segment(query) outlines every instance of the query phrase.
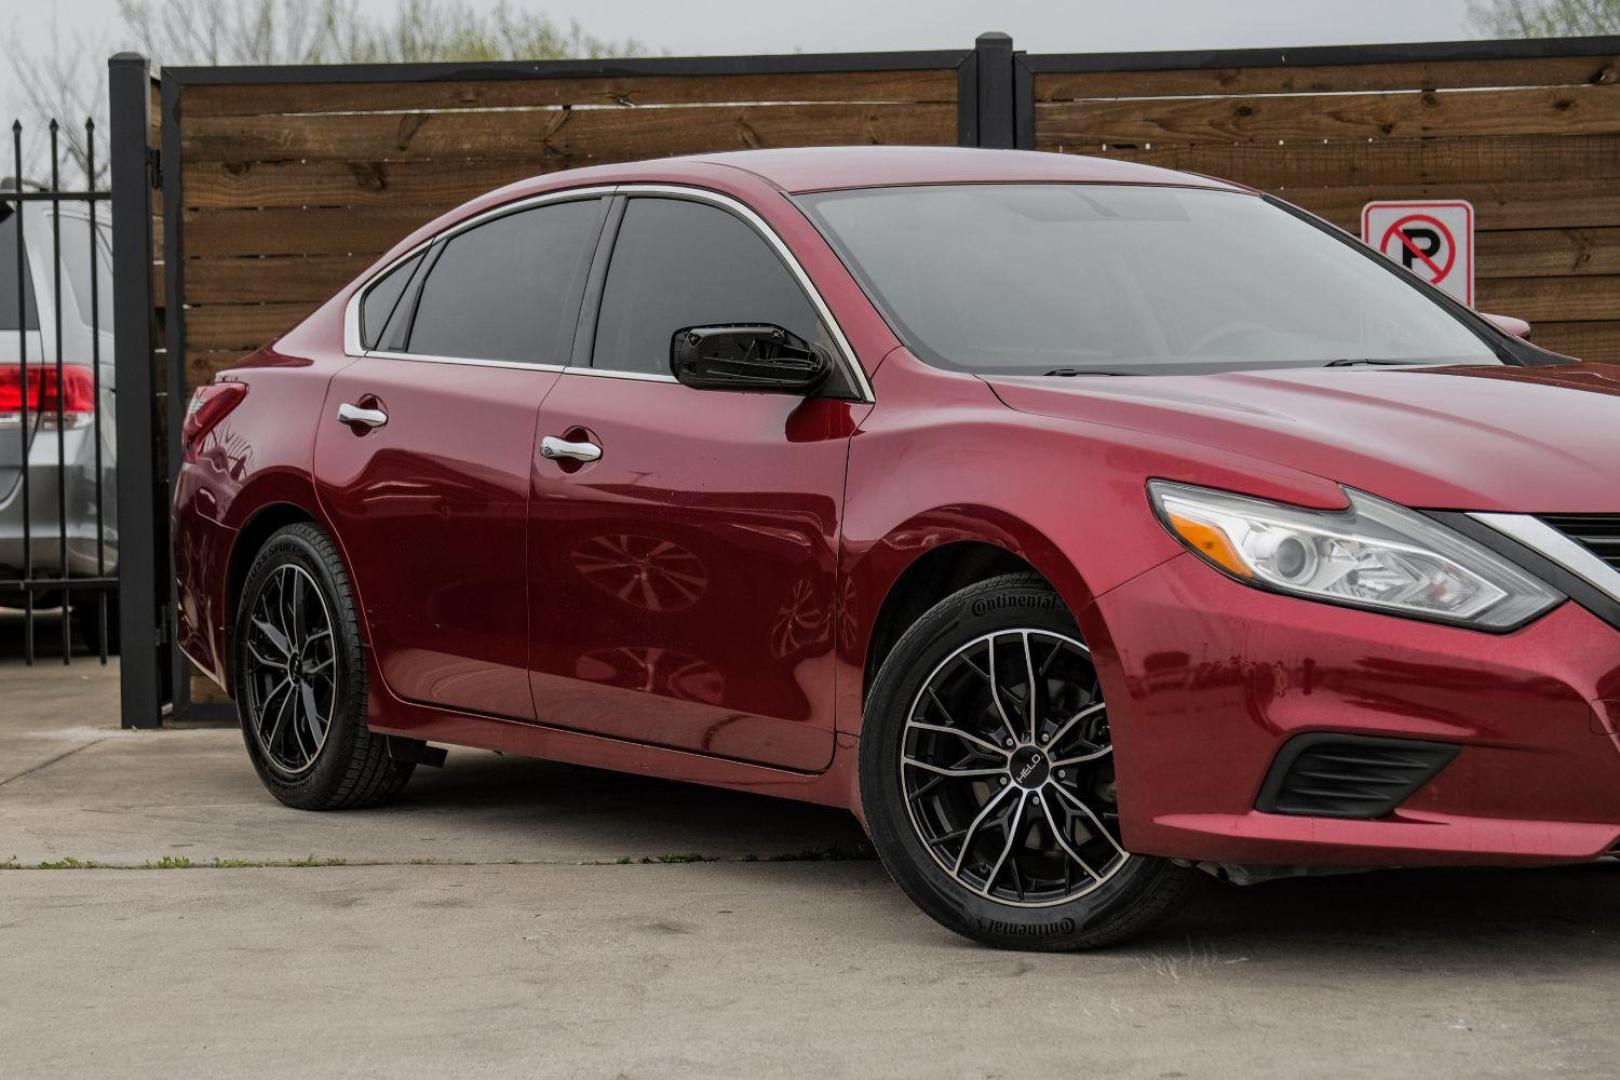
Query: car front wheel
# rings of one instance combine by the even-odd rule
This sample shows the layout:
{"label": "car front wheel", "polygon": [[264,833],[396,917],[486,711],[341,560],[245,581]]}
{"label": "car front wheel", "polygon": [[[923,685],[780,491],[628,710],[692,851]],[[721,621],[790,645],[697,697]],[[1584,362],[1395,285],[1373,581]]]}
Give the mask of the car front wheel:
{"label": "car front wheel", "polygon": [[386,737],[372,733],[366,726],[367,685],[357,612],[352,587],[334,542],[313,524],[295,524],[275,532],[258,553],[248,573],[235,619],[233,683],[245,744],[262,782],[283,804],[304,810],[334,810],[374,805],[393,797],[408,780],[414,765],[391,758]]}
{"label": "car front wheel", "polygon": [[1110,721],[1096,669],[1071,614],[1046,583],[1033,574],[1006,575],[963,589],[932,608],[901,638],[881,668],[868,699],[861,741],[860,780],[862,805],[875,846],[891,876],[932,918],[968,938],[999,947],[1052,951],[1098,947],[1139,933],[1170,912],[1186,894],[1197,872],[1159,859],[1131,855],[1121,841]]}

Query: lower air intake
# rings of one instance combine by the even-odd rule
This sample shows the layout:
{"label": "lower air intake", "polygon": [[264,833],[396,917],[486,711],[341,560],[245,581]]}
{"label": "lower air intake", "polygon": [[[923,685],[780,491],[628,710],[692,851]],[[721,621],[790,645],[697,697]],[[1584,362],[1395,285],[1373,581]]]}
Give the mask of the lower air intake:
{"label": "lower air intake", "polygon": [[1279,752],[1255,805],[1261,811],[1280,814],[1353,819],[1374,819],[1386,816],[1452,761],[1461,748],[1443,743],[1323,733],[1293,737]]}

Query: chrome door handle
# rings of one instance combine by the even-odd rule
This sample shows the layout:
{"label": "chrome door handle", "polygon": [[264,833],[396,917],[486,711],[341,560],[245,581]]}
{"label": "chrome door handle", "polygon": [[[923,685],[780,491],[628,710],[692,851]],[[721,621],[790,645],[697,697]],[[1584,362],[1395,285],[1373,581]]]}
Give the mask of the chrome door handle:
{"label": "chrome door handle", "polygon": [[541,456],[549,460],[570,459],[582,462],[594,462],[602,457],[601,447],[591,442],[571,442],[545,435],[541,441]]}
{"label": "chrome door handle", "polygon": [[380,409],[372,409],[364,408],[348,403],[343,403],[338,407],[337,418],[344,424],[359,424],[371,428],[377,428],[385,425],[389,421],[386,413]]}

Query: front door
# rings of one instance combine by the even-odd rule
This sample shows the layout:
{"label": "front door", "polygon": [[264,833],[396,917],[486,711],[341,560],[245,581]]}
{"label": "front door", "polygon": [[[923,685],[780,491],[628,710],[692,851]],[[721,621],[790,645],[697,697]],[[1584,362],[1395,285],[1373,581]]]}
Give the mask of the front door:
{"label": "front door", "polygon": [[318,494],[343,546],[371,634],[371,645],[386,687],[405,700],[504,717],[533,719],[527,675],[526,532],[536,420],[541,403],[552,389],[572,335],[586,267],[600,231],[604,200],[588,198],[529,207],[455,233],[367,293],[361,316],[379,324],[375,336],[362,327],[370,353],[338,373],[330,387],[314,455]]}
{"label": "front door", "polygon": [[627,200],[602,289],[597,319],[578,353],[590,363],[565,372],[541,409],[540,435],[601,449],[597,460],[536,457],[530,549],[533,690],[540,722],[637,741],[802,770],[825,768],[833,750],[833,650],[837,624],[837,547],[849,437],[866,406],[839,399],[693,390],[669,376],[670,339],[677,329],[701,325],[770,323],[831,346],[812,304],[767,241],[741,218],[710,202],[635,195]]}

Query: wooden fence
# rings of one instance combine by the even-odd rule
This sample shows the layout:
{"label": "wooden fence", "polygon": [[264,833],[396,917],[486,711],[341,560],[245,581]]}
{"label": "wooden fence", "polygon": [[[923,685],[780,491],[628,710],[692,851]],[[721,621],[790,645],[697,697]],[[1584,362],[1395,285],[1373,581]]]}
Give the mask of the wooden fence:
{"label": "wooden fence", "polygon": [[475,195],[519,179],[570,167],[710,150],[855,143],[956,144],[961,134],[959,95],[971,51],[878,56],[757,58],[745,65],[708,61],[645,61],[606,65],[521,65],[541,73],[502,71],[500,66],[343,69],[297,81],[256,82],[252,68],[239,77],[209,69],[171,70],[167,112],[179,121],[168,134],[166,200],[178,209],[181,228],[179,295],[184,298],[183,347],[190,382],[200,381],[293,324],[411,230]]}
{"label": "wooden fence", "polygon": [[169,338],[193,385],[293,324],[408,231],[468,198],[515,179],[580,165],[712,150],[854,143],[1003,145],[1126,158],[1226,177],[1277,193],[1354,232],[1364,203],[1383,198],[1466,197],[1478,210],[1478,306],[1532,320],[1538,343],[1592,359],[1620,362],[1620,39],[1596,39],[1145,55],[1033,55],[1013,52],[1004,35],[985,35],[975,49],[947,52],[517,64],[168,69],[164,75],[164,202],[176,227],[170,297],[184,303]]}

